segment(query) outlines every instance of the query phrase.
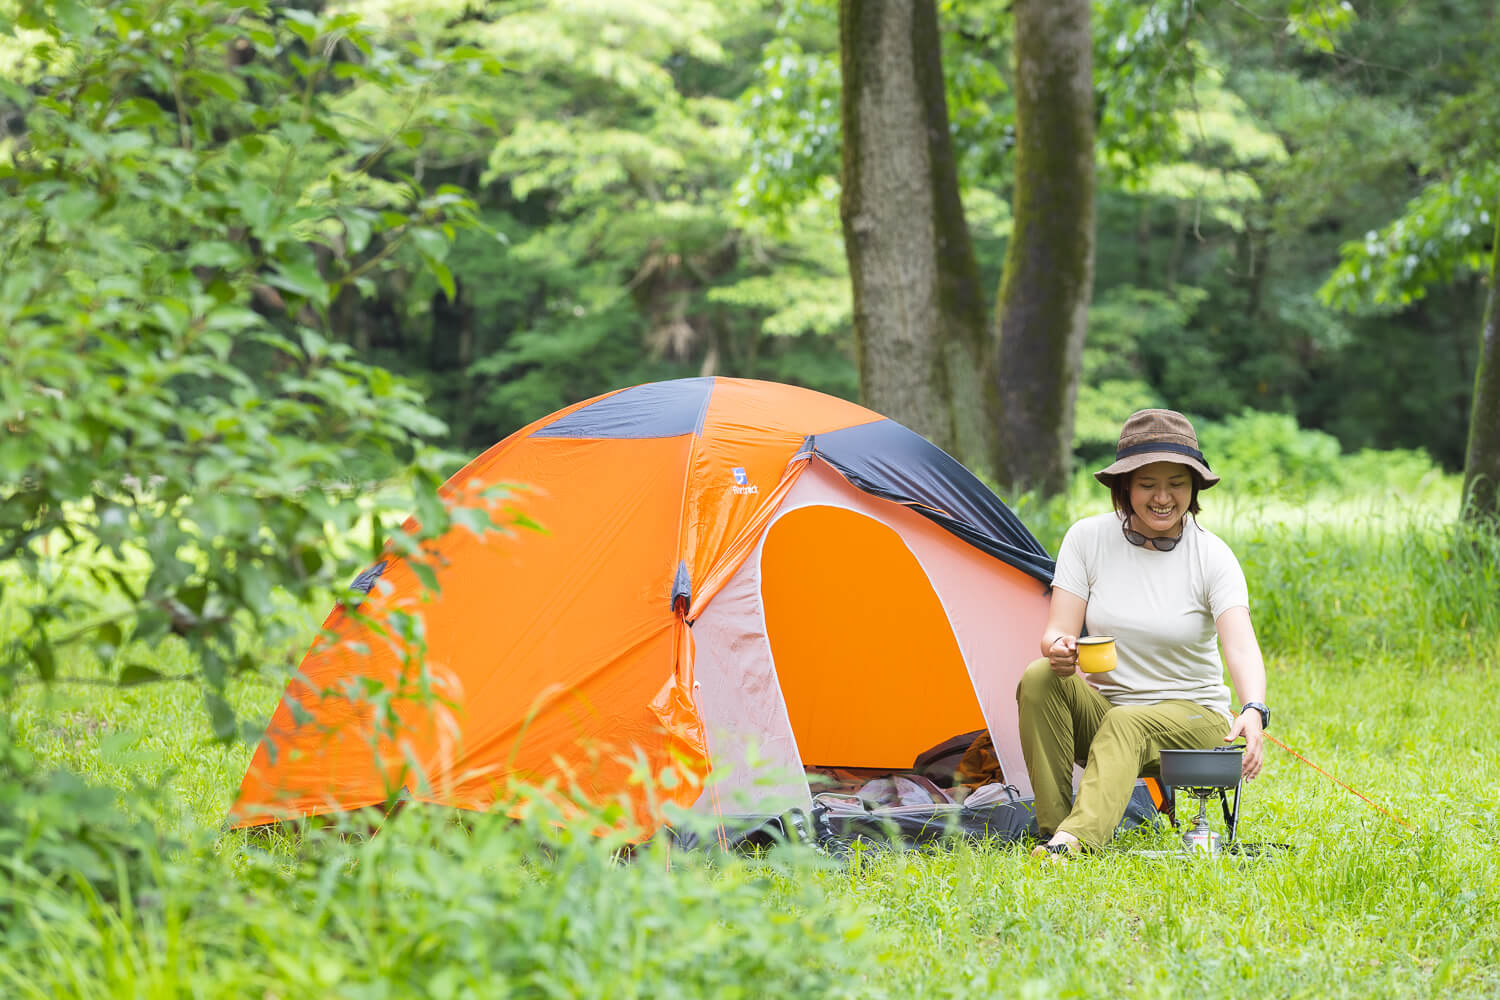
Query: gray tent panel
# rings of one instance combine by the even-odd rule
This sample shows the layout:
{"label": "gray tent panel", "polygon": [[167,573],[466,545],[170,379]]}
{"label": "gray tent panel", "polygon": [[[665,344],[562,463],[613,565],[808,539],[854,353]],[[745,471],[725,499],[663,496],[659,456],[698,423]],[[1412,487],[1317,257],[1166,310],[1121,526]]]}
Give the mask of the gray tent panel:
{"label": "gray tent panel", "polygon": [[715,381],[711,376],[645,384],[621,391],[575,411],[534,432],[531,437],[634,439],[674,437],[701,431]]}

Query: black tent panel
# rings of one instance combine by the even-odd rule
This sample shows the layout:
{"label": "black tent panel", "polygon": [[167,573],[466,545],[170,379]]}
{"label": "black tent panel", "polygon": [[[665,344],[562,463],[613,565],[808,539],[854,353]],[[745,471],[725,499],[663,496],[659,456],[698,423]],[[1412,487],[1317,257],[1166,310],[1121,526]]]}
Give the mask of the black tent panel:
{"label": "black tent panel", "polygon": [[1052,581],[1054,563],[1044,548],[1002,501],[963,465],[929,441],[895,421],[887,419],[817,435],[809,441],[812,451],[839,471],[853,485],[866,492],[907,505],[978,548],[1048,584]]}

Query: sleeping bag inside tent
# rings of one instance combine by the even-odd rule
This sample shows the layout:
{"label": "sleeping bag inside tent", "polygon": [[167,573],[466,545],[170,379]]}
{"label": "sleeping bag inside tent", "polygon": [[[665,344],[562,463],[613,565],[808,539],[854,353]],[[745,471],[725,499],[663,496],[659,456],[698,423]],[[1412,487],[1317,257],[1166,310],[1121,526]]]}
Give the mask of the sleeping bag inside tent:
{"label": "sleeping bag inside tent", "polygon": [[[362,574],[292,678],[253,757],[228,821],[242,827],[410,800],[481,811],[505,803],[514,784],[565,786],[597,801],[626,799],[648,830],[661,826],[665,802],[715,817],[725,829],[750,830],[773,816],[801,815],[822,835],[858,831],[873,820],[907,825],[915,836],[952,825],[1017,837],[1030,824],[1029,789],[1017,734],[1016,687],[1045,623],[1052,563],[1040,544],[994,494],[952,457],[905,427],[858,405],[801,388],[749,380],[709,377],[635,386],[568,407],[512,434],[453,475],[441,492],[455,504],[496,485],[519,484],[518,505],[542,529],[480,534],[456,525],[433,544],[434,594],[405,560],[390,554]],[[629,777],[642,765],[677,777],[647,794]],[[971,749],[986,757],[979,774],[964,774],[955,764]]]}

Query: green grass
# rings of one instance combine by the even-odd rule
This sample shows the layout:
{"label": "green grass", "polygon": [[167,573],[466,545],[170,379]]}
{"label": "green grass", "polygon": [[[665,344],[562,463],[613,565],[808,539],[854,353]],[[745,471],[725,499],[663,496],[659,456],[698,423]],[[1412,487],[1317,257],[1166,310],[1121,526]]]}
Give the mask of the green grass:
{"label": "green grass", "polygon": [[[1269,657],[1273,734],[1410,822],[1407,830],[1274,746],[1263,777],[1245,789],[1242,836],[1294,847],[1263,859],[1146,857],[1174,843],[1171,831],[1136,836],[1099,855],[1056,868],[1033,863],[1019,847],[962,843],[917,851],[864,850],[842,863],[793,849],[747,859],[649,851],[622,865],[608,843],[573,833],[411,812],[392,819],[377,837],[258,838],[216,834],[251,749],[214,744],[193,686],[24,688],[10,709],[17,734],[41,764],[64,767],[113,792],[118,815],[142,817],[158,838],[125,832],[90,879],[37,869],[0,877],[0,995],[23,997],[765,996],[1176,996],[1200,993],[1273,997],[1500,996],[1500,863],[1492,840],[1500,805],[1493,760],[1500,752],[1492,710],[1500,652],[1500,539],[1455,535],[1437,503],[1414,509],[1367,501],[1260,507],[1226,504],[1227,492],[1204,517],[1234,545],[1250,576],[1257,628]],[[239,681],[231,696],[246,717],[265,717],[279,696],[279,677]],[[185,668],[166,647],[154,652],[168,674]],[[67,800],[32,825],[64,822]]]}

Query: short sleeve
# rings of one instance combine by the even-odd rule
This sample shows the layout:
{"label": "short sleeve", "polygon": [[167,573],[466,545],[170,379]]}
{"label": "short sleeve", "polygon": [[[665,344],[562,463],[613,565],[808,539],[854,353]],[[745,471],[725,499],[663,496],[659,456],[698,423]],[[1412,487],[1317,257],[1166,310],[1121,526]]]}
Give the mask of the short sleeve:
{"label": "short sleeve", "polygon": [[1216,621],[1224,611],[1234,607],[1249,607],[1248,584],[1239,562],[1227,544],[1215,537],[1214,544],[1205,546],[1205,581],[1207,588],[1207,600],[1212,618]]}
{"label": "short sleeve", "polygon": [[1060,547],[1056,562],[1052,586],[1066,591],[1086,601],[1090,599],[1092,574],[1085,554],[1085,538],[1091,534],[1086,528],[1083,520],[1072,525],[1065,535]]}

